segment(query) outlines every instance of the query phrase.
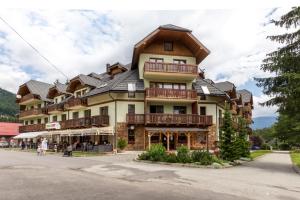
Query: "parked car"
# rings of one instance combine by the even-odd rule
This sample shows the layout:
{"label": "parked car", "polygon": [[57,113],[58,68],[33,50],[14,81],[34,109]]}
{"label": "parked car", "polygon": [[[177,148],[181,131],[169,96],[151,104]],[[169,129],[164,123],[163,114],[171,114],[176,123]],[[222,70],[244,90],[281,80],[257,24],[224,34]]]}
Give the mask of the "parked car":
{"label": "parked car", "polygon": [[6,141],[0,141],[0,148],[5,148],[9,147],[9,143]]}

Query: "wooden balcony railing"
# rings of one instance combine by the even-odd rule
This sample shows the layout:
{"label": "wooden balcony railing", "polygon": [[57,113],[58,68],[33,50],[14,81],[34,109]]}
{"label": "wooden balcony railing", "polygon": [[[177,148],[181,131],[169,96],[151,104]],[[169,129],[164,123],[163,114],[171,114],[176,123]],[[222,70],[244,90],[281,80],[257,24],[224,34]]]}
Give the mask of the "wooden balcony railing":
{"label": "wooden balcony railing", "polygon": [[47,106],[48,111],[49,113],[52,112],[59,111],[63,111],[64,109],[64,104],[60,103],[61,104],[52,104]]}
{"label": "wooden balcony railing", "polygon": [[145,114],[145,124],[162,125],[194,125],[207,126],[212,125],[212,116],[201,115],[193,114],[164,114],[156,113],[153,113],[149,114]]}
{"label": "wooden balcony railing", "polygon": [[94,126],[99,126],[97,127],[102,126],[109,126],[109,116],[107,115],[97,115],[99,116],[94,116],[91,118],[92,122],[93,127]]}
{"label": "wooden balcony railing", "polygon": [[243,111],[246,112],[251,112],[252,108],[251,109],[251,105],[246,105],[243,107]]}
{"label": "wooden balcony railing", "polygon": [[20,133],[29,132],[33,132],[44,131],[45,129],[45,124],[33,124],[31,125],[27,125],[21,126],[19,127],[19,131]]}
{"label": "wooden balcony railing", "polygon": [[87,99],[77,98],[72,98],[68,100],[64,105],[64,106],[66,109],[78,106],[87,106]]}
{"label": "wooden balcony railing", "polygon": [[145,124],[145,119],[144,114],[127,114],[126,116],[126,120],[127,124]]}
{"label": "wooden balcony railing", "polygon": [[25,95],[19,99],[16,99],[16,103],[22,103],[31,99],[35,99],[39,100],[40,99],[39,95],[31,94],[32,93]]}
{"label": "wooden balcony railing", "polygon": [[19,117],[22,118],[27,116],[38,115],[47,114],[47,110],[43,108],[35,108],[33,109],[21,111]]}
{"label": "wooden balcony railing", "polygon": [[172,89],[154,88],[146,88],[146,98],[158,98],[177,99],[181,99],[196,100],[197,98],[197,91],[195,90],[190,90]]}
{"label": "wooden balcony railing", "polygon": [[67,129],[78,128],[82,128],[91,127],[91,118],[77,118],[79,119],[74,119],[63,121],[60,122],[61,125],[61,129]]}
{"label": "wooden balcony railing", "polygon": [[173,73],[181,73],[197,75],[198,73],[198,69],[197,65],[183,64],[167,63],[149,62],[145,62],[144,68],[144,72],[154,72]]}
{"label": "wooden balcony railing", "polygon": [[61,129],[67,129],[84,128],[88,128],[94,126],[99,126],[97,127],[104,126],[108,126],[109,124],[109,116],[107,115],[97,115],[99,116],[95,116],[83,118],[74,119],[63,121],[60,122],[61,126]]}

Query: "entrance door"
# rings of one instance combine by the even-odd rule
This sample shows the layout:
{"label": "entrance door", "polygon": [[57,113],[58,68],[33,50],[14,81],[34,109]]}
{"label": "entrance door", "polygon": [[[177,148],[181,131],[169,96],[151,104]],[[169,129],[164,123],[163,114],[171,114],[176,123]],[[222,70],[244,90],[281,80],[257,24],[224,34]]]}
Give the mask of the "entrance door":
{"label": "entrance door", "polygon": [[[169,138],[169,149],[171,150],[175,150],[175,139],[174,135],[170,135]],[[164,135],[162,135],[162,142],[163,146],[167,149],[167,137]]]}

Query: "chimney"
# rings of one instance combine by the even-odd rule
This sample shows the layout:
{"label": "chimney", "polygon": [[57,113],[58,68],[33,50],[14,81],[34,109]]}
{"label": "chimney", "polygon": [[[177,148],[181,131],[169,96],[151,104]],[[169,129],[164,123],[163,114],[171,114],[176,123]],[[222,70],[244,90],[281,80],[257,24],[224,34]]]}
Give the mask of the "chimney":
{"label": "chimney", "polygon": [[106,65],[106,70],[109,74],[110,70],[109,67],[110,69],[110,64],[108,62]]}

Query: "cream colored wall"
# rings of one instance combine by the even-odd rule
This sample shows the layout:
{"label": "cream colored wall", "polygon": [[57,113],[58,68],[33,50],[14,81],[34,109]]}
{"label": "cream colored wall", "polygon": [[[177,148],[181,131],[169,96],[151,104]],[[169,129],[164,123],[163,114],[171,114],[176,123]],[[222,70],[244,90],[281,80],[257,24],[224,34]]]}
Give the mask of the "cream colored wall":
{"label": "cream colored wall", "polygon": [[150,58],[163,58],[165,63],[173,63],[173,59],[182,59],[186,60],[187,64],[196,64],[196,59],[195,57],[177,56],[162,55],[156,54],[151,54],[142,53],[139,57],[139,63],[138,65],[139,69],[139,73],[140,79],[143,79],[143,76],[144,64],[147,60],[148,62]]}
{"label": "cream colored wall", "polygon": [[187,108],[187,114],[192,114],[192,108],[191,104],[177,103],[162,103],[156,102],[152,102],[148,104],[146,112],[149,113],[150,113],[150,105],[163,105],[164,107],[164,113],[169,114],[173,114],[173,106],[186,106]]}
{"label": "cream colored wall", "polygon": [[55,103],[57,99],[57,103],[59,103],[63,100],[61,100],[62,97],[65,98],[65,95],[61,95],[54,97],[53,102]]}
{"label": "cream colored wall", "polygon": [[128,105],[130,104],[134,104],[135,106],[135,113],[138,114],[144,114],[144,102],[133,102],[121,101],[117,101],[117,122],[126,122],[126,115],[128,112]]}

